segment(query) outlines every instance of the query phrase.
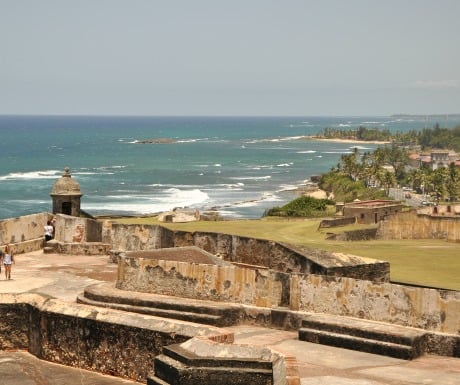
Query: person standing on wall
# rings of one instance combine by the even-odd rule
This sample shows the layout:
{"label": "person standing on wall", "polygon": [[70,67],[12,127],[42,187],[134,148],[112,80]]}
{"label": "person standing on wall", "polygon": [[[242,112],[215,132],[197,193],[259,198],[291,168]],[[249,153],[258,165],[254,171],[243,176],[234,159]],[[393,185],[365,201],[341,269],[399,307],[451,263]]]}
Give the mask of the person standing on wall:
{"label": "person standing on wall", "polygon": [[44,226],[45,239],[45,243],[52,239],[53,237],[54,228],[50,220],[48,220],[47,223],[48,224]]}
{"label": "person standing on wall", "polygon": [[13,253],[9,244],[5,248],[5,252],[3,253],[2,262],[4,266],[5,270],[5,279],[10,280],[11,278],[11,266],[14,262],[14,258]]}

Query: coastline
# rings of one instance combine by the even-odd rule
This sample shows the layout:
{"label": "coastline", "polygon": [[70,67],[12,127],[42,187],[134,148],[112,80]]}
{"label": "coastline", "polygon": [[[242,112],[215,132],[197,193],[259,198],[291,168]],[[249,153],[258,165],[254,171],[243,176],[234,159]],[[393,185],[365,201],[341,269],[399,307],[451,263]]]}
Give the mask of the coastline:
{"label": "coastline", "polygon": [[326,138],[315,136],[304,136],[300,139],[303,140],[312,140],[329,142],[344,143],[352,143],[367,144],[365,143],[374,144],[390,144],[393,142],[389,141],[370,141],[354,139],[348,139],[330,138]]}

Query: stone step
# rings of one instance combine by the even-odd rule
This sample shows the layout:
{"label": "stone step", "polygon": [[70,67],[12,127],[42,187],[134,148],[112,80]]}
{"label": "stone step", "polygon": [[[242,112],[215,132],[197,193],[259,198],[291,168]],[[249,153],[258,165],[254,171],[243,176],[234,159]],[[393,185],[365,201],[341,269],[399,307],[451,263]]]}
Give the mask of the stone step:
{"label": "stone step", "polygon": [[416,351],[421,351],[424,337],[426,333],[422,330],[385,323],[360,319],[349,317],[315,314],[309,316],[302,320],[302,328],[321,330],[339,334],[343,334],[373,340],[392,343],[394,344],[411,346]]}
{"label": "stone step", "polygon": [[189,312],[171,309],[161,309],[153,307],[149,307],[135,306],[127,304],[104,302],[92,300],[83,296],[77,296],[77,302],[94,306],[104,307],[119,310],[151,315],[164,318],[168,318],[197,323],[216,326],[226,326],[227,321],[222,316],[209,314],[205,314],[193,312]]}
{"label": "stone step", "polygon": [[[190,366],[185,364],[166,355],[163,354],[156,357],[154,362],[155,376],[147,379],[147,385],[157,385],[158,379],[163,380],[159,384],[176,384],[201,385],[211,383],[217,383],[220,385],[228,385],[267,384],[272,383],[273,373],[272,369],[237,367],[227,367],[225,361],[210,357],[208,359],[209,363],[213,361],[213,366]],[[210,383],[209,379],[216,379]]]}
{"label": "stone step", "polygon": [[147,385],[171,385],[171,384],[166,382],[159,378],[155,376],[151,376],[147,378]]}
{"label": "stone step", "polygon": [[171,310],[175,310],[183,312],[216,315],[220,316],[228,320],[227,326],[237,323],[241,315],[241,307],[236,304],[217,302],[202,300],[182,298],[149,293],[142,293],[116,289],[112,284],[103,283],[89,286],[84,290],[84,297],[88,299],[100,302],[105,302],[130,305],[140,307]]}
{"label": "stone step", "polygon": [[201,357],[190,353],[191,352],[183,348],[177,344],[176,345],[166,346],[163,349],[163,354],[187,366],[202,367],[214,367],[218,361],[220,367],[233,368],[241,368],[259,370],[259,369],[272,371],[272,362],[253,359],[252,360],[237,358],[217,358],[214,356]]}
{"label": "stone step", "polygon": [[412,346],[408,345],[400,344],[379,340],[332,332],[315,329],[305,328],[299,328],[299,340],[326,345],[382,355],[388,356],[396,358],[410,360],[420,356],[420,351]]}

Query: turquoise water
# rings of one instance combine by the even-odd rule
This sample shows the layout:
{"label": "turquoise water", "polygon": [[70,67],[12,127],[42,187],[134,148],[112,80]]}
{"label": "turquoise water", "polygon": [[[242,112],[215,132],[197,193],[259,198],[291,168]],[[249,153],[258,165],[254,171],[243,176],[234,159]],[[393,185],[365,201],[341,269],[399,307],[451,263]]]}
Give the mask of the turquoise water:
{"label": "turquoise water", "polygon": [[[217,208],[225,216],[249,218],[259,218],[266,208],[280,205],[294,198],[293,189],[307,180],[313,175],[325,172],[337,164],[342,154],[351,152],[355,146],[371,152],[377,145],[340,143],[298,139],[299,137],[317,134],[325,127],[353,128],[362,125],[385,128],[395,131],[406,131],[413,128],[422,128],[428,124],[424,119],[397,119],[389,117],[136,117],[0,116],[1,153],[0,170],[0,218],[8,218],[38,212],[51,210],[50,188],[66,166],[70,167],[72,175],[79,183],[83,193],[82,208],[92,214],[139,214],[156,213],[178,207],[193,207],[203,210]],[[154,138],[174,139],[173,143],[155,144],[140,144],[135,141]],[[460,123],[450,120],[452,126]]]}

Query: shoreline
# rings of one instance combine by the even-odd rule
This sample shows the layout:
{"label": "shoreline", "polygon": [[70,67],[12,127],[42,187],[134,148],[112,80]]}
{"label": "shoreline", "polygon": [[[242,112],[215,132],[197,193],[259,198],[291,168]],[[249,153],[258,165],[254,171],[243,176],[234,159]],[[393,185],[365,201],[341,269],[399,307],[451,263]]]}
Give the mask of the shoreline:
{"label": "shoreline", "polygon": [[353,139],[328,138],[326,138],[315,136],[304,136],[299,140],[309,140],[324,141],[328,142],[347,143],[352,143],[367,144],[365,143],[374,144],[390,144],[393,142],[389,141],[372,141]]}

